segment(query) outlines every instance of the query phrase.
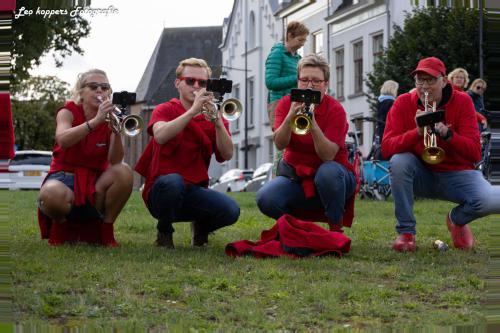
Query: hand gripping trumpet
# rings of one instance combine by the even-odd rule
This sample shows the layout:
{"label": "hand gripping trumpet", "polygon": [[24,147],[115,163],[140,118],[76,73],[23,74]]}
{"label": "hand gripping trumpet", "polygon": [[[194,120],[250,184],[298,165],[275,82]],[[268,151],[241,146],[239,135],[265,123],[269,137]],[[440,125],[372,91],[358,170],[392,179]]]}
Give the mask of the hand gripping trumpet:
{"label": "hand gripping trumpet", "polygon": [[291,94],[291,101],[296,102],[304,103],[304,107],[302,112],[294,116],[291,120],[291,126],[292,132],[298,135],[306,135],[310,130],[312,126],[312,118],[315,106],[315,104],[320,104],[321,100],[321,92],[317,90],[309,89],[292,89]]}
{"label": "hand gripping trumpet", "polygon": [[220,109],[222,117],[228,121],[233,121],[238,119],[241,115],[243,111],[243,107],[241,103],[238,99],[232,98],[223,101],[223,94],[232,92],[232,81],[224,78],[219,79],[209,79],[207,85],[207,91],[212,92],[219,97],[214,97],[212,101],[207,102],[203,105],[202,112],[208,120],[213,121],[218,120],[218,113]]}
{"label": "hand gripping trumpet", "polygon": [[[435,126],[435,122],[431,124],[424,127],[424,150],[422,154],[422,158],[426,163],[431,164],[439,164],[444,160],[445,156],[445,151],[441,148],[437,146],[437,139]],[[431,112],[436,112],[436,103],[434,100],[431,106],[428,100],[428,92],[424,92],[424,108],[426,113]]]}
{"label": "hand gripping trumpet", "polygon": [[[124,110],[127,104],[122,104],[122,109],[115,106],[113,112],[107,114],[106,119],[114,133],[118,134],[123,133],[129,137],[133,137],[137,135],[142,132],[144,122],[140,116],[134,115],[125,115]],[[104,101],[103,96],[97,96],[98,100],[102,102]],[[115,97],[116,92],[113,96],[113,103],[116,99],[120,99],[120,97]],[[118,93],[123,94],[124,92]]]}

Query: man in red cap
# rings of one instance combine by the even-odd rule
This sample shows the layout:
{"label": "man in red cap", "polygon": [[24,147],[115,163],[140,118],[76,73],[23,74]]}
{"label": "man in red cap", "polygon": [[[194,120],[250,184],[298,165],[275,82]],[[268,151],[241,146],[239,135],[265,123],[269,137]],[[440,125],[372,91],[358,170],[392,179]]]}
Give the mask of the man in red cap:
{"label": "man in red cap", "polygon": [[[475,163],[479,161],[481,156],[481,147],[474,107],[471,100],[465,93],[454,90],[447,80],[445,66],[441,60],[435,57],[420,59],[417,68],[411,73],[414,77],[416,89],[411,92],[400,95],[396,100],[388,115],[382,145],[382,152],[385,158],[390,159],[391,184],[397,222],[396,229],[399,234],[392,247],[396,252],[415,251],[416,220],[413,211],[414,195],[450,201],[459,204],[446,215],[446,223],[455,247],[461,249],[471,249],[474,245],[474,239],[468,223],[478,218],[495,213],[500,213],[500,186],[491,186],[482,176],[480,171],[475,170]],[[424,132],[433,127],[436,138],[436,145],[444,150],[444,158],[440,163],[430,164],[422,159],[424,148]],[[425,127],[418,127],[416,118],[424,113],[424,104],[426,94],[429,106],[435,104],[437,110],[444,110],[444,121]]]}

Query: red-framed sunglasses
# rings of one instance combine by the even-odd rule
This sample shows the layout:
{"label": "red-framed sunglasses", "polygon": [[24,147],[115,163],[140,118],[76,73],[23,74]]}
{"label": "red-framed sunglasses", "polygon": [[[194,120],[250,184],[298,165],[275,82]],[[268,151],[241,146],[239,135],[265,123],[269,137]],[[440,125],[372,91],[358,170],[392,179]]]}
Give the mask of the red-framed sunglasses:
{"label": "red-framed sunglasses", "polygon": [[207,85],[208,80],[206,79],[202,79],[191,77],[179,77],[179,80],[184,80],[188,86],[194,86],[195,83],[198,82],[198,86],[201,88],[205,88]]}

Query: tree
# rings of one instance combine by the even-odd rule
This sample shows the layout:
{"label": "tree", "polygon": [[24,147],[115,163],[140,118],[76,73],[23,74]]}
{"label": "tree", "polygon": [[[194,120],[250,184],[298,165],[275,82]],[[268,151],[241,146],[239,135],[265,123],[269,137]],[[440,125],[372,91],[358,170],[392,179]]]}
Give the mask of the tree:
{"label": "tree", "polygon": [[398,26],[394,26],[394,34],[390,41],[385,53],[379,62],[375,64],[373,72],[368,74],[367,83],[370,93],[368,100],[374,111],[376,103],[375,96],[379,95],[380,88],[384,81],[391,79],[396,81],[400,84],[399,93],[406,92],[414,87],[414,81],[410,74],[414,70],[420,58],[432,56],[440,58],[445,64],[448,72],[457,67],[464,67],[469,73],[471,79],[478,78],[479,21],[477,9],[472,9],[461,7],[441,7],[418,8],[406,16],[403,30]]}
{"label": "tree", "polygon": [[[35,66],[39,65],[41,57],[51,50],[55,52],[53,56],[57,66],[61,66],[63,58],[70,55],[74,52],[82,55],[84,51],[79,46],[80,39],[89,35],[90,29],[89,22],[79,15],[72,17],[70,14],[74,7],[70,7],[72,1],[58,0],[46,1],[42,2],[43,6],[39,0],[17,0],[17,6],[16,17],[13,21],[13,68],[12,66],[13,77],[11,81],[11,90],[16,92],[21,82],[29,77],[28,71]],[[37,14],[38,7],[42,10],[65,10],[66,14],[44,15],[39,11]],[[84,3],[91,4],[88,0]],[[25,11],[20,11],[24,7]],[[29,15],[29,10],[33,11]]]}
{"label": "tree", "polygon": [[15,131],[15,138],[18,149],[28,149],[51,150],[54,143],[55,123],[55,111],[64,104],[65,99],[69,97],[69,93],[68,88],[69,84],[53,76],[45,77],[33,77],[25,81],[19,86],[19,90],[13,97],[12,104],[13,120]]}

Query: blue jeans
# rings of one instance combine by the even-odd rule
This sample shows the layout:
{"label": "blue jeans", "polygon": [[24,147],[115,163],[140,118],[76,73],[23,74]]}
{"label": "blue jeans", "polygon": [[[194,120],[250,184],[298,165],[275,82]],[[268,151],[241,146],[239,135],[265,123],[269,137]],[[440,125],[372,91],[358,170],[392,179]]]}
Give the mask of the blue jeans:
{"label": "blue jeans", "polygon": [[165,233],[173,233],[174,229],[171,223],[183,221],[194,221],[202,224],[202,226],[207,232],[211,232],[234,223],[238,220],[240,213],[240,209],[236,201],[226,195],[197,185],[189,184],[184,184],[183,176],[175,174],[164,175],[157,178],[152,187],[149,196],[148,208],[152,214],[158,221],[157,227],[158,231]]}
{"label": "blue jeans", "polygon": [[432,172],[412,153],[395,154],[390,161],[390,173],[392,193],[394,198],[395,212],[397,222],[396,229],[398,233],[416,233],[416,222],[413,212],[414,196],[445,200],[459,204],[451,210],[451,221],[457,225],[464,225],[478,218],[492,214],[500,213],[500,186],[493,186],[489,184],[478,170],[469,170],[446,172]]}
{"label": "blue jeans", "polygon": [[339,223],[344,213],[345,202],[355,191],[356,183],[354,174],[338,163],[333,161],[327,161],[320,165],[314,178],[314,182],[316,190],[316,196],[306,199],[303,189],[301,184],[283,176],[278,176],[266,184],[257,192],[256,196],[257,206],[263,214],[276,220],[285,214],[293,214],[294,210],[298,208],[301,210],[324,210],[326,215],[332,223]]}

